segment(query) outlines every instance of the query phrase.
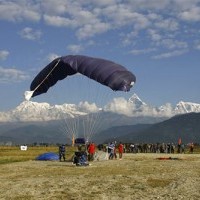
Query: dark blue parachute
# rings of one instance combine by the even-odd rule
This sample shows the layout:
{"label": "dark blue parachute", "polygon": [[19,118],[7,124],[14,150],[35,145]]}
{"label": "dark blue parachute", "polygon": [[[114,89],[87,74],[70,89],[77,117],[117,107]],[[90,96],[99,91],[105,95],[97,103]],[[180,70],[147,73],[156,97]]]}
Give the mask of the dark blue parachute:
{"label": "dark blue parachute", "polygon": [[135,82],[136,78],[134,74],[129,71],[124,67],[111,61],[99,58],[95,58],[81,55],[69,55],[67,56],[59,57],[54,60],[43,69],[34,79],[31,84],[30,88],[33,92],[32,97],[42,94],[47,92],[50,87],[56,84],[58,80],[62,80],[68,76],[78,73],[82,74],[104,85],[109,87],[115,91],[129,91]]}
{"label": "dark blue parachute", "polygon": [[36,160],[40,160],[43,161],[41,160],[46,161],[55,161],[59,160],[59,155],[55,153],[51,152],[46,153],[42,154],[37,157],[36,156]]}

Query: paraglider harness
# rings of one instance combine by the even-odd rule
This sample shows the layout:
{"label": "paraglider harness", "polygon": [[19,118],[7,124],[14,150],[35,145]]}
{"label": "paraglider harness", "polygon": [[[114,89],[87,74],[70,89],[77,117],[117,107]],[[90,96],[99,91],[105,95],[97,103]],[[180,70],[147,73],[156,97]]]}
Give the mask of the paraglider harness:
{"label": "paraglider harness", "polygon": [[76,139],[75,140],[75,144],[78,148],[78,151],[75,152],[73,159],[73,164],[75,164],[77,166],[85,166],[89,165],[88,161],[87,152],[86,146],[86,142],[84,138],[78,138]]}
{"label": "paraglider harness", "polygon": [[87,153],[83,151],[78,151],[76,152],[75,153],[75,154],[73,163],[77,165],[75,166],[85,166],[89,165],[87,157]]}

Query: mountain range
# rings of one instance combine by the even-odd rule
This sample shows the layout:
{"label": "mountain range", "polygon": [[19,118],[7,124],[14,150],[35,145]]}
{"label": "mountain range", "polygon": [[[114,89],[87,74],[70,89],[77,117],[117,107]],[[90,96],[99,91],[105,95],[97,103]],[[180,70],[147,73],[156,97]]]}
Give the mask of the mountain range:
{"label": "mountain range", "polygon": [[170,103],[157,107],[151,106],[142,101],[135,93],[128,100],[121,98],[115,99],[111,102],[102,108],[98,108],[94,103],[90,104],[87,102],[82,102],[77,105],[73,104],[53,105],[46,103],[41,103],[30,101],[24,101],[18,106],[14,109],[10,111],[6,112],[0,112],[0,122],[19,122],[42,121],[48,121],[64,119],[69,118],[75,118],[79,116],[85,116],[91,113],[102,113],[109,112],[115,114],[119,114],[130,117],[142,117],[140,116],[147,117],[171,117],[175,115],[193,112],[200,112],[200,104],[188,102],[181,101],[177,103],[177,105],[173,107]]}
{"label": "mountain range", "polygon": [[164,143],[162,142],[169,143],[173,143],[177,144],[179,138],[182,138],[183,143],[187,144],[192,142],[200,144],[200,113],[188,113],[186,114],[176,115],[171,118],[158,123],[152,124],[141,124],[126,126],[118,126],[112,127],[104,131],[99,134],[97,134],[96,139],[100,142],[108,142],[114,140],[120,141],[128,143]]}
{"label": "mountain range", "polygon": [[[92,133],[91,138],[98,143],[107,141],[113,139],[113,138],[126,141],[135,141],[140,142],[145,141],[154,142],[164,140],[175,140],[182,135],[187,140],[199,140],[198,132],[199,130],[199,122],[200,104],[181,101],[174,106],[168,103],[159,107],[150,106],[144,102],[134,93],[128,100],[121,98],[116,98],[108,104],[101,108],[97,107],[94,103],[82,102],[77,105],[73,104],[53,105],[46,103],[41,103],[30,101],[24,101],[14,109],[7,112],[0,112],[0,143],[4,143],[8,141],[15,143],[31,143],[36,142],[59,143],[67,142],[65,143],[70,143],[70,138],[67,132],[74,131],[75,127],[81,130],[85,130],[87,125]],[[193,119],[195,123],[190,122],[190,119]],[[188,133],[188,137],[184,136],[185,133]],[[181,122],[185,118],[185,124]],[[192,125],[187,128],[186,124]]]}

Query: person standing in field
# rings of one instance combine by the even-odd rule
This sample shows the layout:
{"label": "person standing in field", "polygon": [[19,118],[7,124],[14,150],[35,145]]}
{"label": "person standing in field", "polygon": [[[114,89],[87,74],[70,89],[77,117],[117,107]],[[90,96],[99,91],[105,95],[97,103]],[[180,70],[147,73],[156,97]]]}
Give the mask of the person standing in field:
{"label": "person standing in field", "polygon": [[119,158],[121,161],[122,158],[124,147],[122,143],[120,141],[118,148]]}
{"label": "person standing in field", "polygon": [[191,144],[190,142],[190,153],[193,153],[194,147],[193,141]]}
{"label": "person standing in field", "polygon": [[61,145],[60,147],[59,145],[59,159],[61,163],[62,157],[65,162],[65,154],[66,148],[65,150],[65,145]]}
{"label": "person standing in field", "polygon": [[178,148],[177,152],[180,153],[181,153],[181,147],[182,141],[180,137],[178,140]]}
{"label": "person standing in field", "polygon": [[116,159],[116,150],[114,142],[111,142],[108,147],[109,159],[113,159],[115,157]]}
{"label": "person standing in field", "polygon": [[93,142],[89,144],[88,149],[88,155],[89,153],[88,159],[89,161],[93,161],[94,159],[95,149],[96,147],[94,143]]}

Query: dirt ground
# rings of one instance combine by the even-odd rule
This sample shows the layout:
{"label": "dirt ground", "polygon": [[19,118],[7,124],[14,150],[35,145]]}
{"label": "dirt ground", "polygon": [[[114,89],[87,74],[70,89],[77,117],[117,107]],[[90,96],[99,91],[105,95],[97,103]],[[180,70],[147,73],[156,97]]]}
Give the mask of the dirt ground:
{"label": "dirt ground", "polygon": [[[200,200],[200,154],[149,154],[124,154],[123,160],[118,160],[98,161],[92,162],[90,166],[82,167],[73,166],[71,162],[33,161],[19,162],[0,165],[0,200],[35,200],[44,199],[55,200],[59,199],[72,200],[112,200],[123,199],[127,200],[162,199],[168,200],[169,199],[180,200],[178,199],[196,200]],[[160,157],[165,158],[173,158],[169,160],[159,160]]]}

